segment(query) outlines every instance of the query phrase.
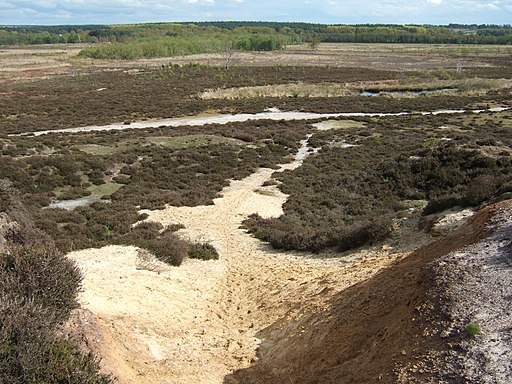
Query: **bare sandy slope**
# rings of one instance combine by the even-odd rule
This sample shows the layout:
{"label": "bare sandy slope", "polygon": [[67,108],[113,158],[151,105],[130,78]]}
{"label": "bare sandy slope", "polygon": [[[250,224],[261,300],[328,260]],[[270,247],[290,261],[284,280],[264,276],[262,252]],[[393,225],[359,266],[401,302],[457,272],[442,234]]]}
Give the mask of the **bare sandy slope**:
{"label": "bare sandy slope", "polygon": [[[510,336],[512,284],[510,271],[512,255],[512,200],[481,209],[457,229],[446,236],[420,247],[409,256],[363,282],[349,287],[331,298],[329,311],[324,313],[312,312],[299,319],[293,326],[277,322],[264,330],[265,344],[258,362],[250,367],[235,372],[225,383],[269,384],[291,383],[347,383],[426,384],[511,383],[512,373]],[[481,331],[472,338],[464,328],[470,321],[480,325]]]}
{"label": "bare sandy slope", "polygon": [[[281,319],[289,323],[305,312],[329,311],[327,302],[335,294],[356,282],[366,279],[401,255],[384,255],[378,251],[341,260],[277,253],[239,228],[243,219],[255,211],[267,217],[280,215],[286,197],[273,187],[260,187],[275,171],[268,169],[262,169],[243,180],[233,182],[211,206],[168,208],[164,210],[149,212],[149,220],[184,224],[183,236],[209,241],[219,250],[220,260],[204,262],[188,260],[179,268],[165,268],[159,273],[137,269],[137,250],[132,247],[110,247],[76,252],[69,255],[80,265],[85,274],[84,288],[81,298],[82,306],[93,314],[87,320],[89,327],[88,343],[103,359],[105,369],[115,374],[121,383],[222,383],[226,375],[257,360],[256,351],[260,341],[258,332]],[[299,160],[282,168],[293,168],[301,165]]]}

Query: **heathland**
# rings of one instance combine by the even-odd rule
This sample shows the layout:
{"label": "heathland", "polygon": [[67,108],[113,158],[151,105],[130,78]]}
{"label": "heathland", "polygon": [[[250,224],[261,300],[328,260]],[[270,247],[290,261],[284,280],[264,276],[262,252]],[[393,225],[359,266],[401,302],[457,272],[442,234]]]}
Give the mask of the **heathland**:
{"label": "heathland", "polygon": [[[510,366],[490,357],[493,342],[508,356],[501,320],[509,288],[496,265],[507,265],[507,238],[512,187],[512,88],[511,47],[484,36],[510,36],[507,27],[458,28],[346,27],[299,25],[168,25],[100,26],[51,30],[28,29],[17,35],[32,39],[15,43],[34,44],[40,36],[64,35],[68,44],[5,46],[0,50],[0,144],[1,240],[0,369],[7,382],[110,382],[114,376],[121,382],[175,383],[340,382],[440,382],[490,381],[489,377],[510,378]],[[479,293],[499,304],[494,309],[476,305],[480,296],[473,293],[461,300],[465,285],[455,278],[461,272]],[[404,42],[404,36],[416,36],[411,42],[489,43],[494,45],[361,44],[363,34],[369,41]],[[493,249],[499,263],[485,258],[477,247]],[[469,279],[492,269],[492,278]],[[0,32],[0,42],[13,36],[12,30]]]}

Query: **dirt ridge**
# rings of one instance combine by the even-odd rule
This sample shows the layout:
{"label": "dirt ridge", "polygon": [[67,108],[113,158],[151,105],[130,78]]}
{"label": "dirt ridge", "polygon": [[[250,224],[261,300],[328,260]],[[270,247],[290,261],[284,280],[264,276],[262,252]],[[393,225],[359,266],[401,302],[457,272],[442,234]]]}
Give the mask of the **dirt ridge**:
{"label": "dirt ridge", "polygon": [[[460,228],[448,236],[424,246],[407,257],[369,279],[346,289],[333,297],[328,303],[329,309],[326,313],[310,313],[292,325],[278,322],[264,330],[263,335],[267,340],[266,346],[260,350],[260,361],[250,368],[237,371],[226,379],[226,383],[317,383],[380,382],[384,383],[499,382],[490,380],[479,381],[480,376],[468,374],[468,367],[457,368],[468,353],[457,351],[457,342],[473,345],[460,330],[452,339],[444,335],[448,308],[453,308],[453,303],[439,298],[440,289],[439,278],[430,273],[433,265],[457,252],[465,252],[471,244],[480,244],[497,229],[488,227],[499,210],[505,210],[509,218],[512,211],[512,201],[484,208],[472,217]],[[440,292],[445,292],[460,284],[457,274]],[[484,358],[472,365],[482,368]],[[510,377],[510,368],[502,377]],[[460,264],[454,263],[453,268],[460,268]],[[476,356],[469,346],[470,355]],[[488,287],[486,292],[492,291],[493,287]],[[483,287],[487,281],[480,281]]]}

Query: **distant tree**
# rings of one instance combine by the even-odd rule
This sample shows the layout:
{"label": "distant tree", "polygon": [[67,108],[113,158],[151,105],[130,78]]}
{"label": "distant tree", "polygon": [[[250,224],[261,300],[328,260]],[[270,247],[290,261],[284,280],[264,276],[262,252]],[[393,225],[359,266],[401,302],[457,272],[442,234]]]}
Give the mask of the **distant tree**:
{"label": "distant tree", "polygon": [[235,55],[237,48],[235,41],[231,40],[227,40],[223,42],[222,52],[221,52],[225,60],[225,67],[226,71],[229,70],[230,65],[234,55]]}
{"label": "distant tree", "polygon": [[320,43],[320,39],[315,37],[313,37],[308,40],[308,47],[313,50],[317,50]]}

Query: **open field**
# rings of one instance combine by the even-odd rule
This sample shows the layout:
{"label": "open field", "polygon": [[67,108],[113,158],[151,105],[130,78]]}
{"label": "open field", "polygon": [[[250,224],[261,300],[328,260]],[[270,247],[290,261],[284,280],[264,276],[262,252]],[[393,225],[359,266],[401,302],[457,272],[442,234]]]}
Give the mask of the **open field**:
{"label": "open field", "polygon": [[[368,44],[322,44],[314,51],[306,45],[291,45],[280,51],[264,52],[236,52],[231,59],[232,65],[238,66],[321,66],[369,68],[381,70],[420,71],[440,69],[458,69],[489,68],[500,62],[507,62],[512,54],[510,46],[441,45],[387,44],[371,44],[371,51]],[[200,54],[167,58],[128,60],[96,60],[77,57],[80,50],[91,45],[83,44],[70,44],[66,45],[47,45],[16,48],[3,46],[0,50],[0,78],[3,82],[22,81],[46,77],[57,74],[73,74],[86,71],[121,68],[138,68],[143,67],[154,68],[171,63],[183,65],[190,63],[197,63],[202,65],[225,66],[226,58],[224,54]]]}
{"label": "open field", "polygon": [[[465,220],[479,207],[509,198],[512,190],[512,48],[508,46],[321,44],[316,50],[303,44],[272,52],[235,52],[227,69],[223,54],[119,61],[78,58],[79,45],[0,48],[0,179],[9,179],[19,203],[2,203],[2,221],[23,204],[27,219],[80,267],[84,275],[79,311],[75,311],[69,332],[102,359],[103,372],[112,373],[122,383],[285,383],[372,382],[379,378],[385,383],[437,382],[465,375],[468,382],[488,382],[496,370],[505,378],[511,369],[481,364],[493,350],[490,344],[498,339],[505,357],[511,352],[501,345],[506,336],[491,309],[459,303],[456,311],[449,305],[460,288],[457,274],[492,263],[481,249],[508,247],[510,202],[482,209],[466,225]],[[509,291],[500,276],[506,269],[492,268],[492,286],[481,289],[504,306]],[[479,339],[465,338],[464,327],[474,321],[485,330]],[[474,256],[464,265],[451,252],[460,249]],[[468,372],[459,362],[469,355],[473,366]],[[23,244],[23,235],[6,237]],[[1,184],[2,199],[11,190]],[[429,328],[429,319],[435,319],[436,330]],[[204,249],[195,260],[193,250]],[[209,244],[218,254],[207,254]],[[451,265],[443,275],[443,262]]]}

